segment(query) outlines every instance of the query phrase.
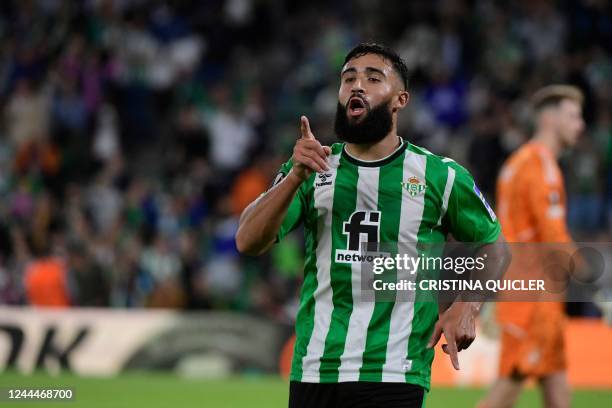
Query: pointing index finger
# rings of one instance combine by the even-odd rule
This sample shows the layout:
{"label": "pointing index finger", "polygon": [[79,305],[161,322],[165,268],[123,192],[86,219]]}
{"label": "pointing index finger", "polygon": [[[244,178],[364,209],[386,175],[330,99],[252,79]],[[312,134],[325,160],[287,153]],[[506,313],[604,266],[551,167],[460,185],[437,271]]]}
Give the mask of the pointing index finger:
{"label": "pointing index finger", "polygon": [[314,136],[311,131],[310,127],[309,122],[306,116],[301,116],[301,127],[300,125],[301,133],[301,137],[305,139],[315,139]]}
{"label": "pointing index finger", "polygon": [[458,356],[458,352],[457,347],[454,336],[449,336],[446,338],[447,342],[447,351],[450,357],[453,367],[457,370],[461,369],[460,368]]}

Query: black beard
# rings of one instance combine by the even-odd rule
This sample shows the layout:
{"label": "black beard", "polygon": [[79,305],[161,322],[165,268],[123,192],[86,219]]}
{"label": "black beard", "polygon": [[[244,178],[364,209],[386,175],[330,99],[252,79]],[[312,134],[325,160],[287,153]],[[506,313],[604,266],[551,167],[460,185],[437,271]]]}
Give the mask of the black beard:
{"label": "black beard", "polygon": [[377,106],[368,110],[365,117],[359,121],[354,123],[350,123],[347,113],[347,106],[344,106],[338,102],[336,115],[335,119],[334,130],[339,139],[346,142],[356,144],[373,144],[383,139],[392,130],[392,115],[389,108],[391,100],[381,103]]}

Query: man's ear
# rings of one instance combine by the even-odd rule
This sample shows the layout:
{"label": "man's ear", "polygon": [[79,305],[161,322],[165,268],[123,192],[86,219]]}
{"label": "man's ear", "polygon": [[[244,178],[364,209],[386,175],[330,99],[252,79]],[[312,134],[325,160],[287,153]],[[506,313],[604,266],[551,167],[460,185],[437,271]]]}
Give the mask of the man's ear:
{"label": "man's ear", "polygon": [[396,99],[393,108],[393,112],[398,111],[404,109],[407,105],[409,103],[410,95],[407,91],[400,91],[397,98]]}

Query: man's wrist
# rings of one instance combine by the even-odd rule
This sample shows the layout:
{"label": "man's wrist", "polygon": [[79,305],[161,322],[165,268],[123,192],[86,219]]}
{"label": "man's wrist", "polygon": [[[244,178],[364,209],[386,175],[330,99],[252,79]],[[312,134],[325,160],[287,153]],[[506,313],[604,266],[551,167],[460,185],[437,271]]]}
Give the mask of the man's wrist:
{"label": "man's wrist", "polygon": [[294,169],[291,169],[288,174],[286,178],[287,178],[287,181],[292,187],[297,188],[306,180],[303,179],[295,173]]}
{"label": "man's wrist", "polygon": [[454,304],[459,304],[471,312],[475,315],[478,315],[482,306],[483,302],[479,301],[464,301],[460,298],[462,298],[461,293],[457,298]]}

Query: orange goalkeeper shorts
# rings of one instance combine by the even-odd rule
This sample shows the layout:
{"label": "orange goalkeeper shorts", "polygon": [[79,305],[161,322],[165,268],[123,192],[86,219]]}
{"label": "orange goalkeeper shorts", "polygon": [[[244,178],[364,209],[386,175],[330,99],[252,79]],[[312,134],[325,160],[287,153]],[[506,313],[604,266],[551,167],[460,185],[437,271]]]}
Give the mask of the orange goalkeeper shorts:
{"label": "orange goalkeeper shorts", "polygon": [[540,378],[566,369],[565,347],[564,334],[565,317],[562,310],[548,303],[532,303],[533,307],[526,325],[522,326],[507,322],[502,322],[502,329],[499,373],[501,377],[520,376]]}

